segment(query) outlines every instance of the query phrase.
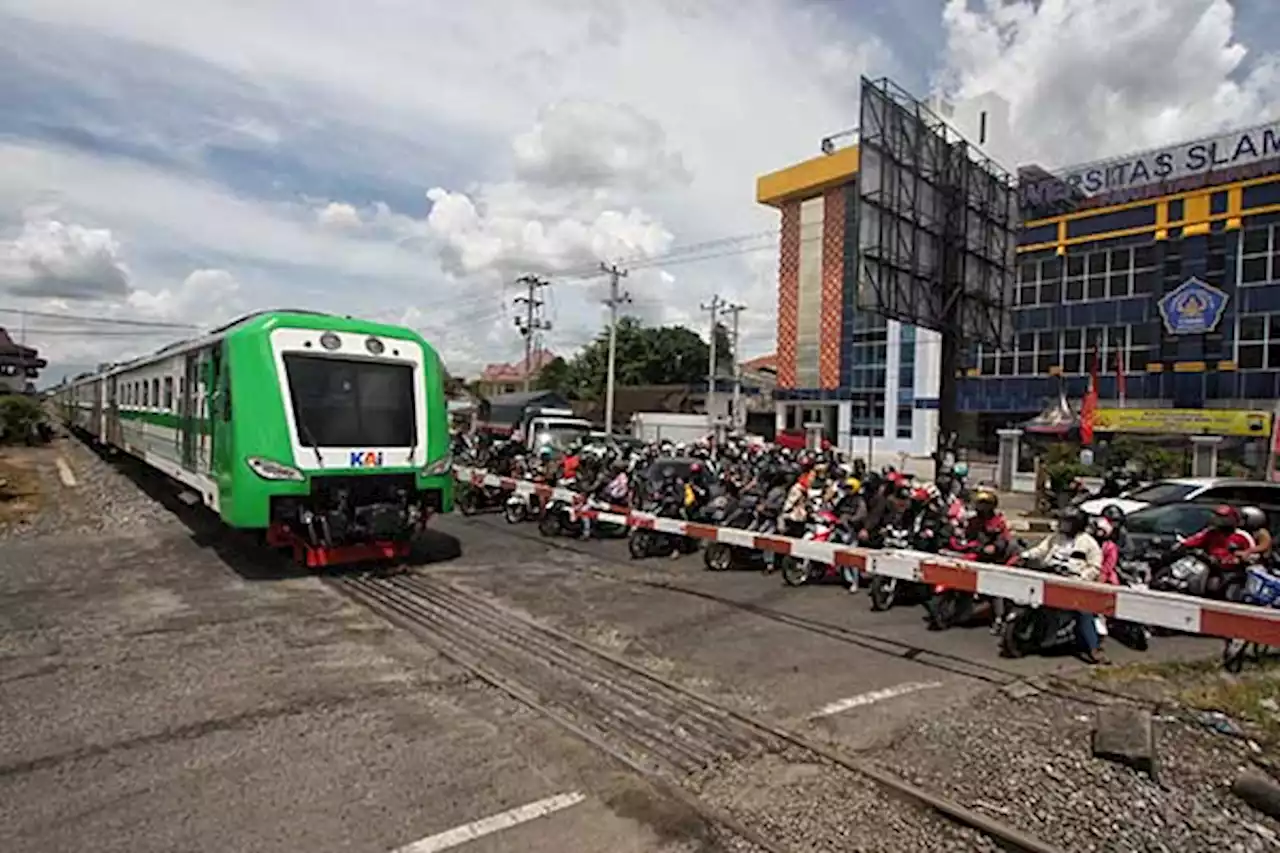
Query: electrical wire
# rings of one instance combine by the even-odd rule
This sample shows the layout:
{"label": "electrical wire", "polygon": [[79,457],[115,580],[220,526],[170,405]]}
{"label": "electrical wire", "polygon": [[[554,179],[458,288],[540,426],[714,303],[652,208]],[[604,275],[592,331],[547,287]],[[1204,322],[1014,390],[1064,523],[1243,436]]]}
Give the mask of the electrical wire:
{"label": "electrical wire", "polygon": [[0,308],[0,314],[12,314],[35,317],[64,320],[71,320],[83,323],[93,323],[128,326],[143,328],[155,328],[189,330],[194,330],[199,328],[192,324],[184,324],[168,322],[138,320],[126,318],[98,317],[50,312],[35,310],[11,308]]}

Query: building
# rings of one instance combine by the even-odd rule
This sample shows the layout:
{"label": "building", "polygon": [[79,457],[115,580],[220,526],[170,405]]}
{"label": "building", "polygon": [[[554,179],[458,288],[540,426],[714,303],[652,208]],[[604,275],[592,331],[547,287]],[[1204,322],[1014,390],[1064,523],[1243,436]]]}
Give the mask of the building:
{"label": "building", "polygon": [[6,330],[0,326],[0,393],[34,393],[39,371],[47,366],[47,361],[38,357],[38,350],[14,342]]}
{"label": "building", "polygon": [[[1019,271],[1010,306],[1013,341],[1002,350],[969,346],[959,384],[962,447],[994,449],[995,429],[1029,420],[1065,392],[1072,399],[1083,397],[1096,358],[1102,405],[1144,412],[1173,408],[1205,411],[1273,408],[1280,391],[1280,125],[1267,125],[1050,173],[1033,166],[1019,170],[1023,223],[1018,242]],[[781,217],[778,322],[777,428],[821,422],[828,439],[859,453],[924,455],[936,446],[939,369],[938,335],[858,311],[856,215],[859,148],[854,144],[758,178],[756,200],[779,210]],[[1006,106],[994,95],[952,106],[934,101],[933,110],[999,162],[1013,165]]]}
{"label": "building", "polygon": [[528,364],[522,359],[516,362],[506,363],[494,363],[486,365],[474,386],[475,393],[482,398],[489,398],[496,395],[514,393],[523,391],[527,372],[531,383],[535,382],[539,373],[549,364],[558,357],[550,351],[543,349],[535,349],[532,354]]}

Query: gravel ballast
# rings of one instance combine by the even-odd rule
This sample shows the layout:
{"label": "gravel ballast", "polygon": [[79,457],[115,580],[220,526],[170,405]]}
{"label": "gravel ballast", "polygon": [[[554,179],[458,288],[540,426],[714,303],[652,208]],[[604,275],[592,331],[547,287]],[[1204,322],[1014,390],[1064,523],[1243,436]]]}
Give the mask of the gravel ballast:
{"label": "gravel ballast", "polygon": [[958,712],[930,720],[902,733],[892,748],[877,755],[877,760],[919,785],[951,797],[968,806],[1073,851],[1156,851],[1174,853],[1277,850],[1280,825],[1247,807],[1229,793],[1233,779],[1249,764],[1248,745],[1185,722],[1164,717],[1157,719],[1158,783],[1144,774],[1091,756],[1090,744],[1097,705],[1046,694],[1017,700],[995,693]]}

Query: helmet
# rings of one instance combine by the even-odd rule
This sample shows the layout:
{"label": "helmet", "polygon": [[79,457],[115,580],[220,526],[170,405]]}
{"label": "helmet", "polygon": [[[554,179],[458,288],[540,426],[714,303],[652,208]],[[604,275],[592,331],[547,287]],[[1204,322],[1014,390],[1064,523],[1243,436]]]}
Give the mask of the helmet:
{"label": "helmet", "polygon": [[1110,504],[1103,508],[1101,512],[1101,516],[1109,521],[1114,526],[1120,526],[1124,524],[1126,520],[1125,514],[1121,507],[1115,504]]}
{"label": "helmet", "polygon": [[964,462],[957,462],[952,467],[952,471],[955,476],[962,478],[966,477],[968,474],[968,465]]}
{"label": "helmet", "polygon": [[998,497],[995,491],[989,488],[982,487],[976,490],[974,494],[973,500],[975,504],[989,504],[993,510],[999,505]]}
{"label": "helmet", "polygon": [[1210,526],[1221,529],[1228,529],[1240,526],[1240,514],[1235,508],[1229,505],[1224,504],[1218,506],[1214,509],[1210,519]]}
{"label": "helmet", "polygon": [[701,463],[694,462],[690,467],[690,473],[695,474],[701,473],[702,469]]}
{"label": "helmet", "polygon": [[856,477],[847,477],[845,482],[850,492],[855,493],[860,492],[862,484],[860,480]]}
{"label": "helmet", "polygon": [[1095,536],[1099,539],[1106,539],[1110,537],[1114,531],[1114,528],[1111,521],[1104,517],[1093,518],[1093,525]]}
{"label": "helmet", "polygon": [[1072,507],[1062,511],[1059,517],[1059,530],[1063,533],[1070,535],[1075,535],[1085,531],[1088,525],[1088,517],[1080,508]]}
{"label": "helmet", "polygon": [[1260,529],[1266,526],[1267,522],[1266,516],[1261,509],[1255,506],[1249,506],[1240,510],[1242,525],[1246,531],[1252,532]]}
{"label": "helmet", "polygon": [[550,445],[544,445],[539,448],[538,455],[543,460],[550,460],[554,455],[554,448]]}

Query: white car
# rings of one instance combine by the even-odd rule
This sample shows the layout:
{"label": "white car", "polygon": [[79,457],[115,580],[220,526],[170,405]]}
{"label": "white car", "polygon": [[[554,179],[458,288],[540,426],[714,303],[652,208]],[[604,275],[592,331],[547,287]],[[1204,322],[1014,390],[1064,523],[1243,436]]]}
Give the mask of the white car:
{"label": "white car", "polygon": [[1179,478],[1157,481],[1122,494],[1115,498],[1095,498],[1080,503],[1079,508],[1090,516],[1100,515],[1103,509],[1109,506],[1117,506],[1127,515],[1149,506],[1187,501],[1210,502],[1219,501],[1237,506],[1248,505],[1274,505],[1280,502],[1280,483],[1234,478]]}

